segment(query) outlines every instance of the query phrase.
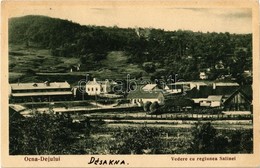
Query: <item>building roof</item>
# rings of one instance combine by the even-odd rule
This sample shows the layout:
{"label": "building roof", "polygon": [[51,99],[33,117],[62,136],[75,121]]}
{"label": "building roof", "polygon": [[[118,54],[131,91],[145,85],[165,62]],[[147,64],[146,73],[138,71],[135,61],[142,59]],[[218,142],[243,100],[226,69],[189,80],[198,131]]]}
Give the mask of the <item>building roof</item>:
{"label": "building roof", "polygon": [[163,96],[162,92],[158,91],[146,91],[134,90],[136,91],[132,91],[128,94],[127,98],[130,99],[132,99],[141,98],[139,99],[144,98],[148,99],[151,98],[158,98],[160,95]]}
{"label": "building roof", "polygon": [[238,86],[239,88],[239,84],[234,82],[216,82],[215,85],[218,86]]}
{"label": "building roof", "polygon": [[87,85],[96,85],[105,84],[109,82],[107,81],[108,82],[105,81],[89,81],[88,80]]}
{"label": "building roof", "polygon": [[108,81],[110,80],[101,81],[97,81],[94,77],[93,81],[89,81],[88,80],[87,85],[97,85],[98,84],[100,85],[109,84],[107,83],[112,84],[118,84],[114,81]]}
{"label": "building roof", "polygon": [[172,85],[187,85],[188,83],[188,85],[193,82],[183,81],[178,81],[174,83],[169,84]]}
{"label": "building roof", "polygon": [[149,84],[145,85],[142,89],[145,90],[152,90],[156,88],[157,86],[157,84]]}
{"label": "building roof", "polygon": [[179,81],[174,83],[168,84],[166,85],[195,85],[204,86],[208,85],[204,82],[200,81]]}
{"label": "building roof", "polygon": [[208,86],[202,86],[204,87],[200,87],[200,89],[197,89],[196,87],[190,90],[191,91],[186,91],[187,94],[186,95],[187,97],[192,98],[206,98],[210,95],[212,95],[212,92],[213,88]]}
{"label": "building roof", "polygon": [[215,90],[214,88],[212,94],[217,95],[230,95],[236,91],[239,87],[239,86],[228,85],[226,86],[216,86]]}
{"label": "building roof", "polygon": [[17,109],[13,109],[15,108],[9,106],[9,119],[11,120],[24,118],[20,113],[15,110]]}
{"label": "building roof", "polygon": [[183,86],[181,85],[167,84],[164,89],[169,90],[179,89],[183,89]]}
{"label": "building roof", "polygon": [[34,96],[53,96],[57,95],[55,96],[64,95],[70,95],[73,93],[69,91],[64,91],[62,92],[37,92],[21,93],[12,93],[11,95],[14,97],[19,97]]}
{"label": "building roof", "polygon": [[70,88],[70,84],[69,84],[66,82],[53,82],[49,83],[46,82],[42,83],[20,83],[10,84],[12,90],[28,90],[45,89],[54,89],[61,88],[65,89],[66,88]]}
{"label": "building roof", "polygon": [[221,95],[209,95],[207,99],[207,100],[212,101],[221,101],[221,100],[223,96]]}

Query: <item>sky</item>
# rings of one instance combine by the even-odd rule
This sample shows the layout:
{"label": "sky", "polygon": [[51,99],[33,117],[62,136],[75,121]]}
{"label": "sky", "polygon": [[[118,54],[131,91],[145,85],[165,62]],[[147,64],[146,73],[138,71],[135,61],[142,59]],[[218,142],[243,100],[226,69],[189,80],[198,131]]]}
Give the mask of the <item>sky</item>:
{"label": "sky", "polygon": [[15,12],[10,13],[10,17],[15,17],[29,15],[42,15],[69,20],[84,25],[111,26],[116,26],[125,28],[129,27],[158,28],[166,30],[188,30],[206,32],[226,32],[243,34],[246,33],[252,33],[252,12],[251,8],[182,8],[160,7],[108,7],[102,8],[78,6],[63,6],[59,7],[55,6],[51,7],[44,6],[35,8],[37,7],[31,7],[15,9]]}

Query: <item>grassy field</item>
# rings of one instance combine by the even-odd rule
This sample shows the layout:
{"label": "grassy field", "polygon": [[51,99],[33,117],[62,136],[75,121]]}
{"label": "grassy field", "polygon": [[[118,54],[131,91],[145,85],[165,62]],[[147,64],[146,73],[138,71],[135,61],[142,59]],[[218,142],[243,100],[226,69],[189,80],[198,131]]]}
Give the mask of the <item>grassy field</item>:
{"label": "grassy field", "polygon": [[99,62],[102,68],[97,70],[83,71],[78,71],[70,72],[71,67],[80,64],[80,60],[79,57],[59,57],[50,55],[50,51],[46,49],[32,48],[27,48],[22,45],[10,45],[9,50],[9,82],[12,83],[20,81],[21,82],[43,82],[47,80],[58,81],[68,81],[71,85],[76,85],[79,80],[85,79],[86,74],[90,74],[94,77],[101,79],[126,79],[126,75],[131,73],[132,77],[141,73],[145,76],[149,75],[141,68],[137,65],[129,64],[127,62],[127,57],[124,52],[118,51],[113,51],[109,52],[106,59]]}
{"label": "grassy field", "polygon": [[[27,48],[21,45],[10,45],[9,50],[9,82],[11,83],[19,81],[22,82],[42,82],[48,80],[60,81],[64,81],[68,80],[71,81],[71,76],[67,74],[70,70],[70,66],[79,64],[79,59],[72,57],[68,58],[64,57],[57,57],[51,56],[49,50],[34,48]],[[83,78],[82,74],[77,74],[74,76],[80,76],[76,79],[81,79]],[[55,77],[47,73],[56,72]],[[64,74],[64,76],[61,75]]]}
{"label": "grassy field", "polygon": [[72,58],[64,58],[51,56],[49,50],[34,48],[27,48],[22,46],[16,45],[11,45],[9,51],[9,67],[10,67],[9,71],[12,72],[27,72],[28,69],[32,70],[36,72],[55,72],[67,71],[68,73],[70,65],[75,65],[75,63],[78,63],[78,59]]}

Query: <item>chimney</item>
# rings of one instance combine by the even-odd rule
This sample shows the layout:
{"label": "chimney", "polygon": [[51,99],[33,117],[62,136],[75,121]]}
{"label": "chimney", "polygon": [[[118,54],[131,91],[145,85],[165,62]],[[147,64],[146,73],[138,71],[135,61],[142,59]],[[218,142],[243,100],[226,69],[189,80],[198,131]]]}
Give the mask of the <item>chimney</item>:
{"label": "chimney", "polygon": [[197,90],[200,90],[200,85],[198,83],[196,86]]}
{"label": "chimney", "polygon": [[213,89],[216,89],[216,83],[213,83]]}
{"label": "chimney", "polygon": [[96,78],[93,78],[93,81],[96,82]]}

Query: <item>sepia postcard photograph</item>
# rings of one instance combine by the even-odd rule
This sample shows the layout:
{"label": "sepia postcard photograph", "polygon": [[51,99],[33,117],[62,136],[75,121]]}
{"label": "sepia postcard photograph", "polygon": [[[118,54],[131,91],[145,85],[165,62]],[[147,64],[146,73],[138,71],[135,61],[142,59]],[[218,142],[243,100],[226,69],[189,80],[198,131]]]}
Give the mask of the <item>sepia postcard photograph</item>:
{"label": "sepia postcard photograph", "polygon": [[53,1],[2,1],[1,46],[1,124],[2,167],[9,167],[260,167],[260,159],[259,72],[259,5],[257,1],[250,0],[228,1],[137,1]]}

